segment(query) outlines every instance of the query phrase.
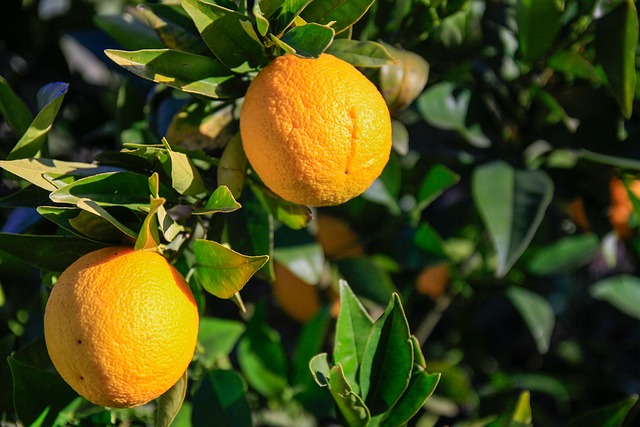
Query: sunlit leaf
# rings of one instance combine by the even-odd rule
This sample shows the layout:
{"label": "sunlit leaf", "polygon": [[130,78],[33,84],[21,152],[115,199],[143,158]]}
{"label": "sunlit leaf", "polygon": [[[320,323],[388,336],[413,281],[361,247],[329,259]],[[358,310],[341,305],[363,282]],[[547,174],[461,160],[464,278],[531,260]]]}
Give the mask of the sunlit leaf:
{"label": "sunlit leaf", "polygon": [[364,15],[374,2],[373,0],[315,0],[306,7],[301,14],[302,18],[309,22],[314,22],[327,25],[335,21],[332,26],[337,34],[342,32],[359,20]]}
{"label": "sunlit leaf", "polygon": [[249,256],[243,255],[214,241],[199,239],[194,242],[194,251],[196,259],[196,275],[199,281],[207,291],[220,298],[228,299],[241,290],[249,280],[269,259],[268,255],[256,256]]}
{"label": "sunlit leaf", "polygon": [[474,201],[493,240],[498,256],[498,264],[496,270],[496,277],[502,277],[507,273],[529,244],[542,220],[553,195],[554,189],[553,183],[546,173],[540,170],[517,170],[503,161],[496,161],[476,168],[472,177],[472,188]]}
{"label": "sunlit leaf", "polygon": [[187,389],[187,372],[185,371],[178,381],[167,391],[164,393],[157,399],[158,405],[156,412],[156,427],[169,427],[172,423],[181,407],[186,395]]}
{"label": "sunlit leaf", "polygon": [[345,420],[348,426],[353,427],[368,427],[371,416],[369,410],[361,397],[353,391],[351,385],[346,379],[340,363],[330,369],[330,391],[342,416]]}
{"label": "sunlit leaf", "polygon": [[217,213],[227,213],[235,211],[241,208],[241,204],[237,202],[229,188],[224,185],[220,185],[211,195],[203,207],[194,210],[192,214],[201,215],[207,215]]}
{"label": "sunlit leaf", "polygon": [[336,363],[340,363],[345,377],[355,391],[359,393],[360,389],[358,379],[358,374],[369,335],[374,322],[373,321],[366,310],[348,285],[346,281],[340,281],[340,310],[337,321],[335,332],[333,357]]}
{"label": "sunlit leaf", "polygon": [[162,198],[156,198],[151,195],[149,205],[149,210],[145,218],[135,243],[135,250],[145,250],[157,248],[160,243],[158,228],[157,212],[160,207],[163,206],[166,200]]}
{"label": "sunlit leaf", "polygon": [[169,155],[171,164],[171,176],[173,188],[179,193],[185,195],[197,195],[206,191],[203,181],[200,174],[186,154],[179,152],[173,150],[166,139],[163,137],[162,142],[166,149]]}
{"label": "sunlit leaf", "polygon": [[225,99],[242,97],[246,89],[245,85],[236,80],[233,73],[220,63],[209,57],[168,49],[149,49],[134,51],[125,51],[109,49],[105,51],[106,55],[116,63],[131,72],[143,78],[175,88],[185,92],[201,95],[216,99]]}
{"label": "sunlit leaf", "polygon": [[395,59],[382,44],[372,41],[361,41],[349,39],[335,39],[328,48],[327,52],[357,67],[380,67],[384,65],[393,63]]}
{"label": "sunlit leaf", "polygon": [[613,276],[599,281],[591,286],[589,291],[592,297],[601,300],[606,301],[622,312],[628,315],[640,320],[640,278],[631,275],[623,274],[621,275]]}
{"label": "sunlit leaf", "polygon": [[392,408],[407,388],[409,383],[413,366],[413,348],[408,324],[398,295],[394,294],[384,313],[374,324],[369,335],[360,366],[359,381],[361,388],[361,394],[370,410],[372,417],[383,414]]}
{"label": "sunlit leaf", "polygon": [[311,372],[313,377],[318,385],[322,387],[330,386],[329,380],[331,367],[329,364],[327,357],[328,357],[327,353],[320,353],[310,359],[309,364],[309,368]]}
{"label": "sunlit leaf", "polygon": [[595,45],[597,57],[605,72],[610,86],[620,105],[623,116],[627,119],[631,117],[636,87],[636,50],[639,34],[639,25],[637,9],[633,0],[623,0],[615,8],[596,20]]}
{"label": "sunlit leaf", "polygon": [[538,294],[523,288],[517,287],[512,287],[507,290],[507,295],[522,316],[531,334],[535,341],[539,353],[543,354],[547,352],[549,348],[551,337],[555,323],[555,315],[553,309],[548,301]]}
{"label": "sunlit leaf", "polygon": [[69,85],[66,83],[51,83],[42,87],[38,92],[38,102],[40,111],[30,124],[27,130],[13,148],[6,158],[7,160],[22,159],[32,157],[39,157],[38,155],[42,149],[48,133],[51,129],[54,121],[62,104],[64,97],[67,92]]}
{"label": "sunlit leaf", "polygon": [[266,63],[266,51],[253,29],[248,16],[221,6],[201,0],[182,0],[181,4],[192,18],[208,47],[220,62],[230,69],[237,70],[243,70],[247,62],[250,68]]}

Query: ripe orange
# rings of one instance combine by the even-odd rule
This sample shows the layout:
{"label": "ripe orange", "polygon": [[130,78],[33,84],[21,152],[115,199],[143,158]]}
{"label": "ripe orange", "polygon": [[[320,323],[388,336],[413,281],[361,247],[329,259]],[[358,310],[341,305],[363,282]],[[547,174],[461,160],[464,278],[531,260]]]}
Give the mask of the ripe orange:
{"label": "ripe orange", "polygon": [[[301,323],[306,323],[321,309],[322,303],[318,284],[308,284],[277,261],[274,265],[276,279],[272,284],[272,294],[276,303],[288,316]],[[317,233],[316,238],[322,247],[326,258],[330,261],[349,257],[360,256],[364,254],[364,250],[359,241],[358,235],[353,231],[345,221],[332,216],[322,214],[317,217]],[[334,302],[332,310],[336,310],[335,305],[339,303],[338,295],[330,292],[329,296]]]}
{"label": "ripe orange", "polygon": [[384,99],[376,87],[352,65],[329,54],[322,54],[318,59],[305,59],[286,53],[261,70],[249,86],[240,115],[240,130],[244,149],[251,165],[266,185],[279,196],[292,202],[312,206],[324,206],[341,204],[363,193],[381,173],[389,158],[391,147],[391,119]]}
{"label": "ripe orange", "polygon": [[110,407],[132,407],[141,405],[159,396],[173,386],[184,373],[192,359],[196,345],[199,319],[195,300],[186,281],[160,254],[118,247],[98,250],[81,257],[61,274],[50,295],[44,314],[44,331],[47,349],[54,365],[65,381],[78,393],[93,403]]}
{"label": "ripe orange", "polygon": [[416,291],[420,294],[426,295],[433,300],[435,300],[443,295],[451,279],[451,274],[449,265],[445,263],[440,263],[425,267],[418,276],[415,283]]}
{"label": "ripe orange", "polygon": [[[617,177],[613,177],[610,182],[610,189],[611,203],[609,211],[609,219],[613,228],[620,238],[624,239],[630,237],[632,232],[629,223],[629,219],[633,211],[633,206],[626,189],[621,180]],[[636,197],[640,197],[640,180],[633,180],[630,185],[630,190]]]}

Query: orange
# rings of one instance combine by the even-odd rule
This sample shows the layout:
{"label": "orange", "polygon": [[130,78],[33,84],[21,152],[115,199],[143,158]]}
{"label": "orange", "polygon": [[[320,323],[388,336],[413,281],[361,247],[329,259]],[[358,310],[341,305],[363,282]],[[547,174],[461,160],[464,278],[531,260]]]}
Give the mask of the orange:
{"label": "orange", "polygon": [[240,116],[240,131],[245,152],[251,165],[267,187],[284,199],[294,203],[313,206],[325,206],[341,204],[363,193],[381,173],[389,158],[391,147],[391,118],[385,101],[375,85],[352,65],[329,54],[323,54],[317,59],[303,59],[290,53],[277,58],[259,72],[248,88]]}
{"label": "orange", "polygon": [[[609,210],[609,219],[613,228],[622,240],[631,236],[631,229],[628,223],[630,217],[633,212],[633,204],[622,181],[617,177],[613,177],[610,182],[610,188],[611,204]],[[640,180],[635,180],[630,183],[630,190],[636,197],[640,197]]]}
{"label": "orange", "polygon": [[[320,291],[317,284],[312,285],[305,282],[277,261],[274,265],[276,279],[272,284],[272,294],[276,303],[288,316],[301,323],[306,323],[320,310],[322,305]],[[317,217],[317,233],[316,238],[323,249],[326,259],[333,260],[364,255],[364,251],[356,234],[345,221],[332,216],[322,214]],[[334,303],[332,307],[333,311],[339,310],[339,298],[333,293],[329,294]]]}
{"label": "orange", "polygon": [[445,290],[451,279],[451,272],[448,264],[444,263],[440,263],[425,267],[418,276],[415,283],[416,291],[420,294],[426,295],[433,300],[435,300],[444,294]]}
{"label": "orange", "polygon": [[158,252],[134,251],[130,248],[117,247],[98,250],[81,257],[63,272],[52,289],[44,314],[44,332],[47,349],[53,363],[64,380],[78,393],[95,404],[111,407],[132,407],[142,405],[161,395],[177,382],[186,370],[194,354],[197,337],[199,319],[195,300],[185,279]]}

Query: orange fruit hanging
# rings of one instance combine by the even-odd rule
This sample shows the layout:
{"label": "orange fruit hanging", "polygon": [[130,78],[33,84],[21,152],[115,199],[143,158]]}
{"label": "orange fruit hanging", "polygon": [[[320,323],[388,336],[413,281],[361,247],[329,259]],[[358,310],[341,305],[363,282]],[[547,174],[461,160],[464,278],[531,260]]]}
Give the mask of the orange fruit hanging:
{"label": "orange fruit hanging", "polygon": [[363,193],[381,173],[389,158],[391,147],[391,119],[384,99],[376,87],[352,65],[329,54],[323,54],[317,59],[304,59],[291,54],[279,57],[258,73],[247,91],[240,116],[240,130],[244,149],[251,165],[268,188],[284,199],[294,203],[313,206],[325,206],[341,204]]}
{"label": "orange fruit hanging", "polygon": [[134,251],[130,248],[118,247],[98,250],[81,257],[61,274],[50,295],[44,314],[44,331],[47,350],[55,367],[66,382],[78,393],[95,404],[111,407],[135,407],[146,403],[162,394],[177,382],[186,370],[194,354],[197,338],[199,319],[196,303],[187,283],[177,270],[161,255],[154,252]]}

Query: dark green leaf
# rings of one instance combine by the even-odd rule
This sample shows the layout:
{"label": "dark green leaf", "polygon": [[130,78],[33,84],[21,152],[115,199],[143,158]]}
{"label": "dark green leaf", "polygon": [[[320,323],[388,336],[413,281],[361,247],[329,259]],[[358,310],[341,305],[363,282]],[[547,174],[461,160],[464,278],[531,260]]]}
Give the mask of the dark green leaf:
{"label": "dark green leaf", "polygon": [[12,373],[14,386],[13,394],[16,413],[22,423],[29,425],[36,421],[43,412],[48,409],[42,425],[52,425],[59,411],[63,409],[77,395],[56,372],[48,356],[43,338],[25,347],[7,359]]}
{"label": "dark green leaf", "polygon": [[590,293],[592,297],[601,300],[606,301],[622,312],[628,315],[640,320],[640,278],[631,275],[623,274],[601,280],[591,286]]}
{"label": "dark green leaf", "polygon": [[309,22],[313,22],[325,25],[329,25],[332,21],[336,21],[332,26],[336,33],[340,33],[355,23],[364,15],[374,2],[374,0],[315,0],[308,5],[301,13],[302,18]]}
{"label": "dark green leaf", "polygon": [[[142,4],[137,7],[142,12],[149,23],[162,41],[163,46],[157,46],[158,48],[165,47],[178,50],[185,51],[201,55],[208,55],[209,50],[204,42],[199,35],[195,27],[187,14],[182,8],[161,4]],[[137,47],[127,47],[130,49],[141,49],[153,47],[151,45],[141,45]]]}
{"label": "dark green leaf", "polygon": [[599,18],[596,22],[595,44],[597,57],[605,72],[610,86],[620,105],[623,116],[627,119],[631,117],[636,86],[636,73],[635,66],[636,50],[639,34],[639,25],[637,9],[633,0],[624,0],[610,12]]}
{"label": "dark green leaf", "polygon": [[23,101],[17,96],[4,78],[0,77],[0,113],[5,119],[7,123],[18,136],[22,136],[27,130],[33,119],[31,112]]}
{"label": "dark green leaf", "polygon": [[253,68],[266,63],[266,51],[254,30],[248,16],[202,0],[182,0],[181,4],[193,19],[206,44],[219,61],[230,69],[240,71],[246,70],[247,66]]}
{"label": "dark green leaf", "polygon": [[10,333],[0,339],[0,360],[4,361],[0,365],[0,408],[7,408],[12,406],[13,402],[12,398],[13,382],[10,369],[9,364],[5,362],[13,352],[16,341],[16,336]]}
{"label": "dark green leaf", "polygon": [[408,387],[395,406],[387,413],[380,425],[391,427],[404,425],[415,416],[415,415],[423,406],[426,401],[433,393],[440,379],[440,373],[429,374],[421,369],[412,374]]}
{"label": "dark green leaf", "polygon": [[207,215],[217,213],[226,213],[235,211],[241,208],[241,205],[236,201],[228,187],[221,185],[213,192],[203,207],[197,209],[193,211],[193,214],[200,215]]}
{"label": "dark green leaf", "polygon": [[[50,197],[53,202],[76,205],[80,199],[90,199],[102,206],[125,206],[135,210],[149,207],[149,193],[148,178],[140,174],[128,172],[114,172],[112,173],[103,173],[80,179],[51,193]],[[163,196],[172,196],[171,192],[163,190]],[[170,201],[175,202],[175,197],[168,197]]]}
{"label": "dark green leaf", "polygon": [[251,386],[258,392],[267,397],[279,398],[288,387],[287,374],[288,370],[287,363],[287,357],[280,338],[277,332],[269,327],[265,320],[264,305],[259,305],[248,325],[247,331],[240,341],[238,348],[238,360],[243,373]]}
{"label": "dark green leaf", "polygon": [[357,67],[380,67],[384,65],[393,63],[395,59],[391,55],[382,44],[372,41],[361,41],[349,39],[335,39],[326,52],[331,54]]}
{"label": "dark green leaf", "polygon": [[291,48],[290,52],[302,57],[309,58],[316,58],[327,49],[333,40],[335,34],[334,30],[330,27],[314,23],[310,23],[301,26],[297,26],[289,30],[279,39],[273,40],[280,44],[282,43]]}
{"label": "dark green leaf", "polygon": [[569,75],[575,78],[581,78],[596,83],[601,83],[601,78],[594,66],[583,56],[576,52],[568,51],[563,51],[557,53],[548,59],[548,65],[553,69],[564,74]]}
{"label": "dark green leaf", "polygon": [[7,157],[7,160],[22,159],[32,157],[37,157],[43,147],[46,140],[46,136],[52,127],[68,88],[68,83],[51,83],[41,88],[38,92],[38,103],[40,107],[40,111],[31,123],[27,130],[13,148]]}
{"label": "dark green leaf", "polygon": [[49,235],[43,236],[35,235],[0,233],[0,249],[40,269],[52,271],[62,271],[83,255],[96,250],[103,248],[105,245],[84,239],[75,237]]}
{"label": "dark green leaf", "polygon": [[294,385],[301,384],[307,384],[309,379],[309,363],[314,356],[322,350],[330,327],[331,318],[329,309],[326,307],[321,310],[305,325],[296,342],[293,360],[293,375],[292,380]]}
{"label": "dark green leaf", "polygon": [[539,353],[543,354],[548,351],[552,333],[555,323],[555,315],[553,309],[548,301],[540,295],[526,289],[518,287],[512,287],[507,290],[507,295],[519,312],[527,325],[530,332],[535,341]]}
{"label": "dark green leaf", "polygon": [[351,258],[340,259],[335,262],[341,274],[357,295],[364,297],[381,304],[388,302],[392,294],[396,289],[387,271],[384,270],[369,257],[349,257]]}
{"label": "dark green leaf", "polygon": [[435,260],[445,261],[449,259],[446,254],[442,238],[435,229],[426,223],[421,223],[416,231],[413,241],[422,251],[426,252],[429,256]]}
{"label": "dark green leaf", "polygon": [[217,369],[208,373],[199,386],[193,398],[193,405],[191,422],[193,426],[204,427],[249,427],[253,425],[251,417],[251,409],[246,397],[246,387],[240,375],[234,371]]}
{"label": "dark green leaf", "polygon": [[228,299],[241,290],[249,280],[269,259],[268,255],[256,256],[249,256],[243,255],[214,241],[199,239],[194,242],[194,251],[196,259],[196,276],[203,287],[212,294],[220,298]]}
{"label": "dark green leaf", "polygon": [[388,162],[385,166],[382,173],[362,195],[366,200],[386,206],[392,214],[399,215],[401,211],[397,201],[401,188],[402,174],[400,160],[396,154],[392,152]]}
{"label": "dark green leaf", "polygon": [[106,55],[116,63],[131,72],[143,78],[167,85],[185,92],[202,95],[210,98],[221,99],[237,98],[243,96],[246,89],[245,85],[234,78],[234,74],[230,70],[214,59],[204,56],[168,49],[153,49],[133,51],[110,50],[105,51]]}
{"label": "dark green leaf", "polygon": [[516,10],[516,18],[518,29],[518,37],[520,50],[525,60],[529,62],[534,62],[547,52],[554,42],[557,34],[561,26],[561,11],[558,9],[557,0],[518,0]]}
{"label": "dark green leaf", "polygon": [[101,29],[116,41],[124,48],[132,50],[154,48],[162,48],[163,44],[153,29],[138,20],[126,15],[96,15],[93,20],[97,27]]}
{"label": "dark green leaf", "polygon": [[350,384],[345,377],[344,373],[339,363],[330,370],[330,391],[342,416],[349,427],[368,427],[371,416],[369,410],[359,395],[354,392]]}
{"label": "dark green leaf", "polygon": [[638,395],[635,394],[620,402],[593,410],[574,419],[568,424],[568,427],[621,427],[624,423],[625,419],[638,400]]}
{"label": "dark green leaf", "polygon": [[383,414],[392,408],[407,388],[409,383],[413,366],[413,343],[410,337],[409,327],[398,295],[394,294],[384,313],[374,324],[371,330],[362,358],[359,375],[361,394],[370,410],[372,416]]}
{"label": "dark green leaf", "polygon": [[207,316],[201,318],[198,333],[198,341],[203,350],[202,353],[196,354],[198,360],[204,363],[207,368],[212,368],[218,360],[229,356],[239,339],[246,329],[244,324],[238,321]]}
{"label": "dark green leaf", "polygon": [[187,372],[185,371],[178,381],[167,391],[158,398],[156,414],[156,427],[169,427],[172,423],[180,409],[185,398],[187,390]]}
{"label": "dark green leaf", "polygon": [[359,300],[345,281],[340,281],[340,310],[337,321],[335,333],[333,358],[335,362],[341,364],[346,379],[352,386],[358,394],[360,390],[358,380],[358,374],[369,335],[373,325],[373,321]]}
{"label": "dark green leaf", "polygon": [[299,16],[302,11],[312,0],[277,0],[275,1],[264,1],[260,2],[260,6],[266,10],[265,15],[273,24],[273,29],[272,33],[279,36],[291,26],[295,19]]}
{"label": "dark green leaf", "polygon": [[429,169],[422,181],[418,190],[416,199],[417,204],[413,211],[419,213],[432,203],[435,199],[441,195],[443,191],[455,184],[459,181],[460,176],[445,166],[440,164],[437,164]]}
{"label": "dark green leaf", "polygon": [[501,161],[496,161],[476,168],[472,177],[472,188],[474,201],[493,240],[498,256],[498,263],[496,269],[496,277],[502,277],[507,273],[529,244],[535,233],[553,196],[554,188],[553,183],[546,173],[540,170],[516,170],[508,164]]}
{"label": "dark green leaf", "polygon": [[588,233],[561,238],[561,239],[538,250],[528,263],[528,270],[532,273],[538,275],[551,275],[563,273],[569,273],[584,266],[596,256],[599,249],[599,241],[596,235]]}
{"label": "dark green leaf", "polygon": [[[95,238],[100,237],[100,240],[109,241],[108,239],[130,243],[138,237],[137,233],[119,221],[105,209],[100,206],[94,201],[87,199],[80,199],[77,203],[77,207],[84,211],[75,218],[69,219],[69,224],[74,228],[89,237]],[[81,215],[87,213],[91,215]],[[109,236],[104,234],[109,232]]]}
{"label": "dark green leaf", "polygon": [[53,191],[58,188],[49,180],[43,176],[57,177],[67,175],[72,176],[84,176],[116,171],[118,169],[111,167],[99,166],[95,164],[76,162],[68,162],[59,160],[40,158],[36,159],[32,158],[27,158],[8,161],[0,161],[0,167],[15,175],[16,175],[33,184],[48,191]]}

